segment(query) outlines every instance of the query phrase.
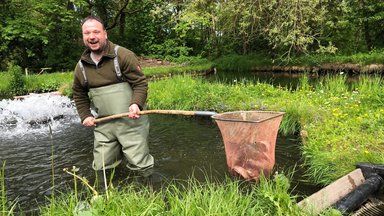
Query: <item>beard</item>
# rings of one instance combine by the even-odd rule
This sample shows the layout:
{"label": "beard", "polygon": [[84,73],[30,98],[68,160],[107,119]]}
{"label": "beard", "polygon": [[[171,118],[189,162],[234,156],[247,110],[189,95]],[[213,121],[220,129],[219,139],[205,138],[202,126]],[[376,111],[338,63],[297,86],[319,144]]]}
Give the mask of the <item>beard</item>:
{"label": "beard", "polygon": [[107,40],[103,41],[100,40],[95,43],[96,42],[91,42],[87,41],[86,44],[86,46],[90,51],[95,53],[96,54],[101,54],[104,50],[106,46],[106,41]]}

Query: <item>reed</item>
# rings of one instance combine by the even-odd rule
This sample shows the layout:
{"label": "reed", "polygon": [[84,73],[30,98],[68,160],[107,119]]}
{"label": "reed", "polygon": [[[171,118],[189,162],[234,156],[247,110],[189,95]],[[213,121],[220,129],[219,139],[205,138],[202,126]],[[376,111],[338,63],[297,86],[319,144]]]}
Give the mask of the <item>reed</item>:
{"label": "reed", "polygon": [[6,203],[5,186],[5,162],[2,162],[2,166],[0,171],[1,193],[2,215],[6,215]]}
{"label": "reed", "polygon": [[17,203],[15,202],[8,203],[6,196],[5,183],[5,168],[6,162],[4,161],[2,161],[2,165],[0,171],[0,178],[1,204],[1,210],[0,215],[5,216],[10,216],[14,215],[14,211]]}
{"label": "reed", "polygon": [[327,64],[331,63],[340,64],[345,64],[347,63],[363,65],[372,64],[376,64],[380,63],[384,61],[383,50],[374,50],[368,53],[349,53],[336,55],[332,54],[305,55],[298,57],[293,58],[289,65],[299,65],[318,66],[322,64]]}
{"label": "reed", "polygon": [[53,138],[52,129],[50,124],[48,124],[49,130],[49,136],[51,148],[51,171],[52,179],[51,177],[52,183],[51,191],[52,189],[50,201],[51,205],[51,215],[54,215],[52,214],[55,210],[54,205],[55,207],[55,182],[54,159],[54,151]]}
{"label": "reed", "polygon": [[[56,204],[54,215],[66,215],[69,213],[77,215],[282,215],[308,215],[296,206],[295,196],[290,195],[290,178],[283,174],[276,174],[270,178],[261,177],[259,184],[244,182],[228,177],[223,182],[219,182],[207,177],[205,182],[197,181],[192,175],[189,180],[174,180],[161,190],[155,191],[149,187],[138,184],[132,184],[126,185],[118,189],[110,189],[110,199],[105,199],[104,195],[100,199],[94,200],[87,198],[79,202],[83,208],[82,209],[76,208],[75,198],[73,194],[67,194],[60,198]],[[41,209],[41,215],[48,215],[50,212],[49,206]]]}

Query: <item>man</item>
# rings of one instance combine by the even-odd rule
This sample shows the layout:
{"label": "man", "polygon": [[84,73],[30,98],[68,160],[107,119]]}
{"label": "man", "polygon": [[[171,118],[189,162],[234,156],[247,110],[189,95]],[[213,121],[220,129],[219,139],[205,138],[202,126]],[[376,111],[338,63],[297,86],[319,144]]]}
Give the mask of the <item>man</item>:
{"label": "man", "polygon": [[[89,16],[82,21],[82,28],[83,42],[86,47],[75,69],[73,87],[73,97],[79,115],[84,126],[89,127],[94,127],[94,147],[93,154],[94,158],[92,166],[96,170],[101,170],[113,168],[120,164],[124,158],[127,160],[127,167],[131,170],[137,171],[140,175],[145,176],[150,175],[154,162],[153,156],[149,154],[147,139],[149,131],[149,122],[147,116],[141,116],[138,114],[140,110],[144,109],[147,96],[148,84],[146,78],[142,72],[135,54],[126,48],[117,46],[108,40],[105,28],[101,20],[93,16]],[[107,116],[120,113],[129,112],[128,118],[122,118],[113,120],[105,123],[95,124],[95,118],[91,111],[91,103],[99,117]]]}

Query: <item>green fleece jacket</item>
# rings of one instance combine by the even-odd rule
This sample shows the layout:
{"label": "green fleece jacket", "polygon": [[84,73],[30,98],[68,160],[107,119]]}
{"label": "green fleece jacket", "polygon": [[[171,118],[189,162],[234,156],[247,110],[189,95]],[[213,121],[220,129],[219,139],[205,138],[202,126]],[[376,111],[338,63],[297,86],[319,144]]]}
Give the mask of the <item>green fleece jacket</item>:
{"label": "green fleece jacket", "polygon": [[[88,95],[89,89],[87,88],[95,88],[115,84],[120,82],[117,77],[115,72],[113,59],[116,57],[114,49],[116,45],[109,41],[108,41],[102,57],[97,66],[91,58],[89,49],[85,50],[81,57],[81,60],[83,64],[88,82],[88,87],[85,83],[84,77],[81,71],[79,64],[77,64],[74,72],[73,91],[73,98],[79,115],[82,121],[87,117],[93,116],[90,110],[90,99]],[[119,47],[117,54],[121,72],[125,81],[131,85],[133,92],[131,104],[137,104],[141,110],[144,106],[147,98],[148,83],[145,76],[142,72],[137,58],[133,52],[123,47]]]}

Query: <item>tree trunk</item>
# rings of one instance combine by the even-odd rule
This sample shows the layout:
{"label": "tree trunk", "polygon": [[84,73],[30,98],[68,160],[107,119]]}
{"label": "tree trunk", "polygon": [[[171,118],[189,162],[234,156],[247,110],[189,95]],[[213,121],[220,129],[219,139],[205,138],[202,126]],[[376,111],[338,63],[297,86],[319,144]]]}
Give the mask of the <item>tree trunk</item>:
{"label": "tree trunk", "polygon": [[125,31],[126,17],[126,13],[124,12],[123,11],[120,15],[119,30],[119,34],[122,39],[125,35]]}

